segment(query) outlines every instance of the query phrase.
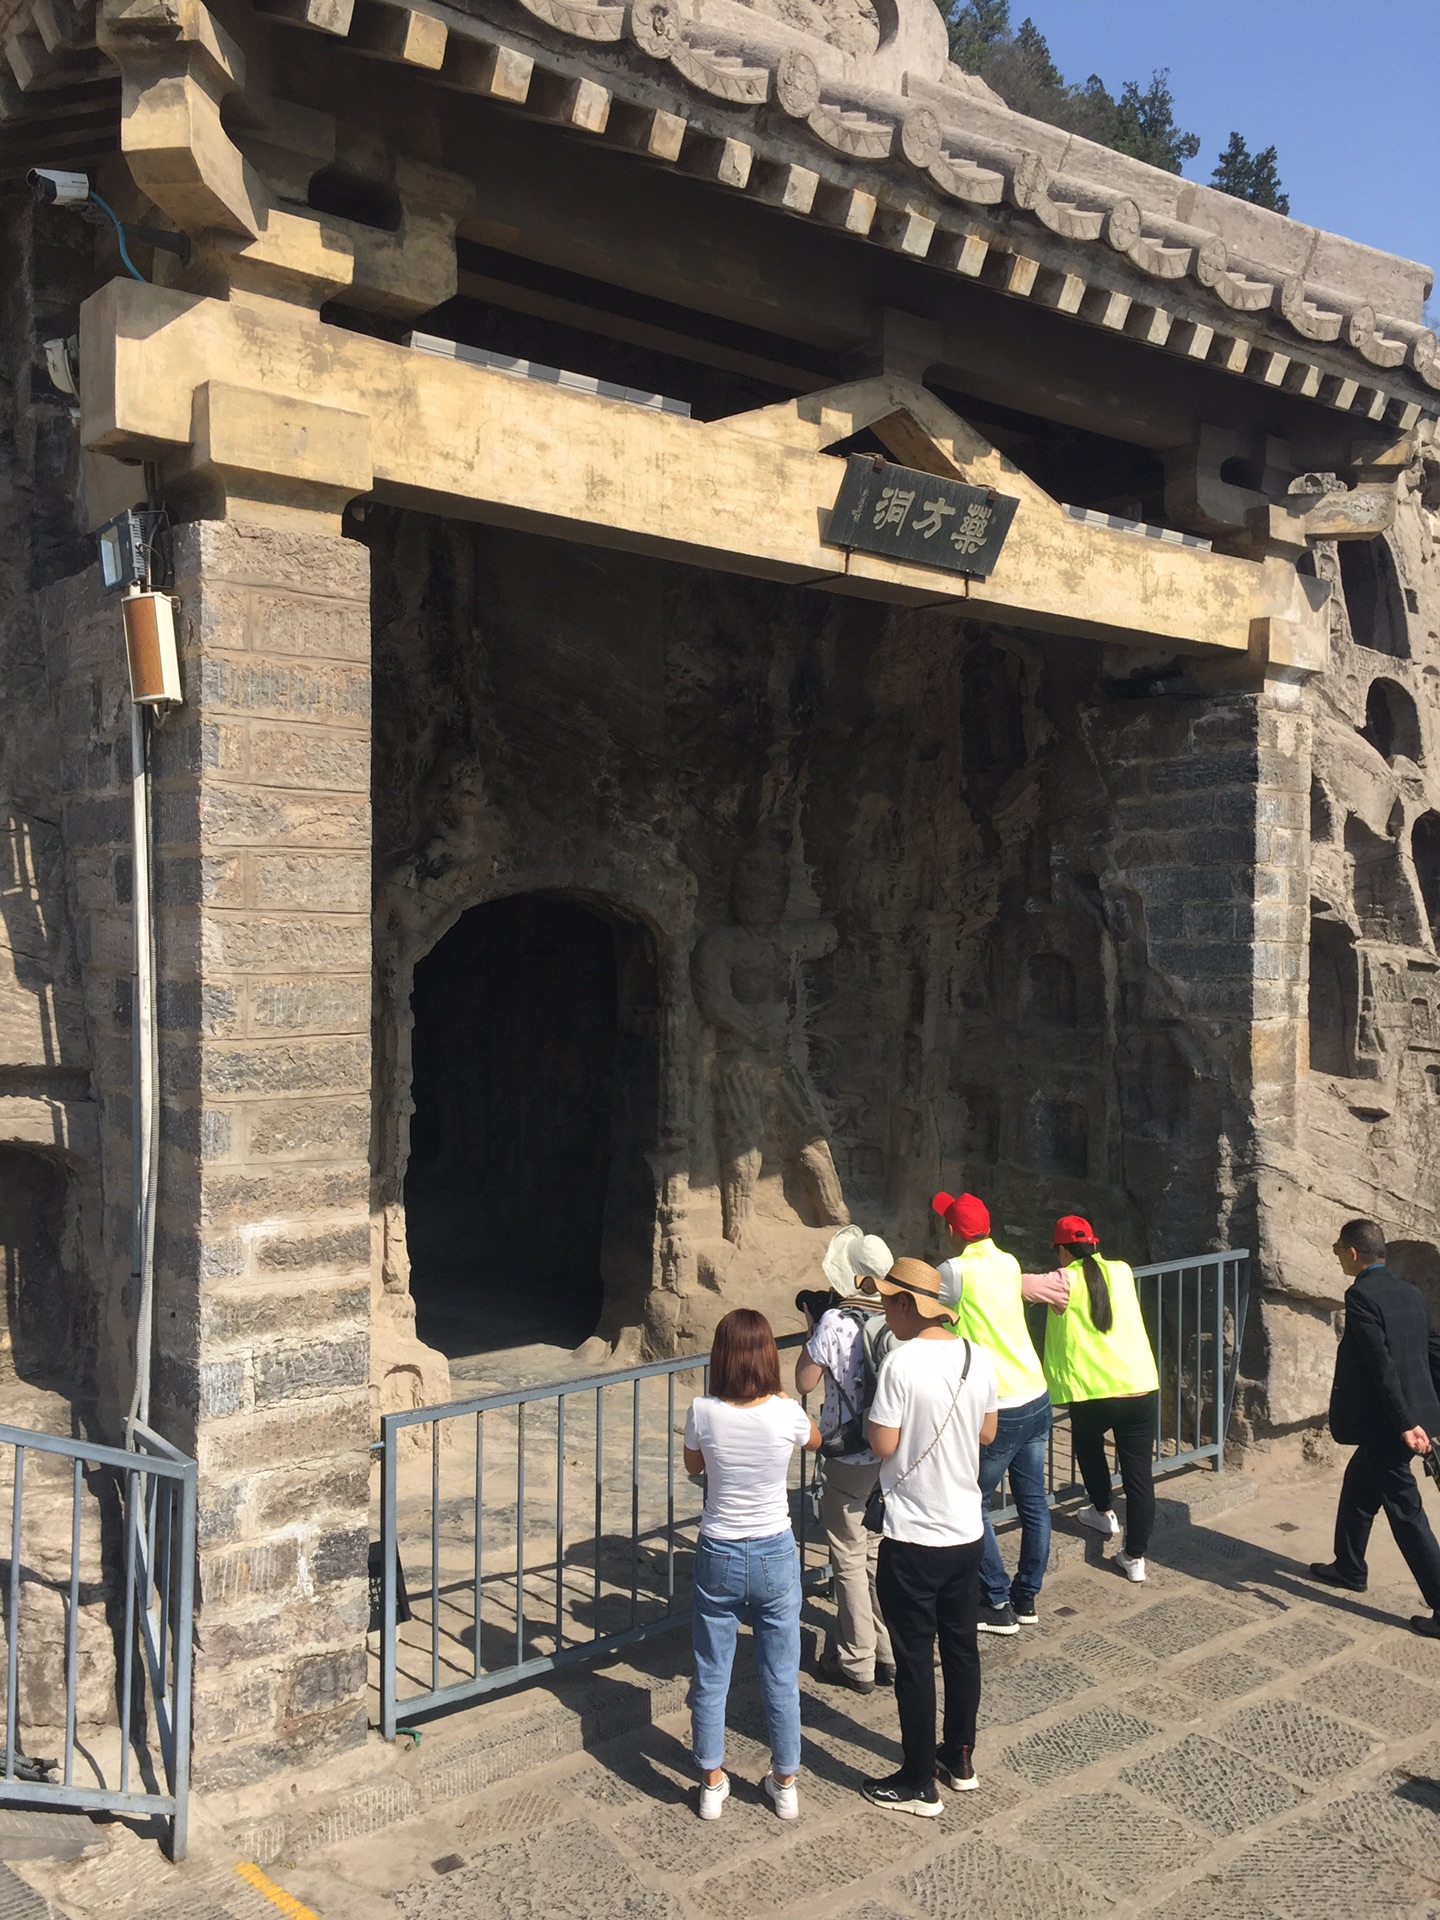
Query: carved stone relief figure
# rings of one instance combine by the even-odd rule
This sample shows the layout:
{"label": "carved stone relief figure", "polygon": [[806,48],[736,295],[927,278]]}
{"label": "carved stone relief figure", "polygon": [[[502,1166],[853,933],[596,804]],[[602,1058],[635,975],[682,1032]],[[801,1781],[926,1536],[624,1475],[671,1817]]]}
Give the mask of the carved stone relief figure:
{"label": "carved stone relief figure", "polygon": [[772,841],[758,840],[739,855],[732,874],[731,921],[711,928],[696,945],[691,971],[698,1005],[716,1035],[712,1087],[721,1176],[724,1237],[741,1247],[754,1218],[758,1180],[766,1156],[799,1175],[822,1224],[846,1224],[849,1217],[816,1094],[809,1077],[799,991],[800,967],[832,951],[838,938],[830,921],[788,919],[789,881],[782,850]]}

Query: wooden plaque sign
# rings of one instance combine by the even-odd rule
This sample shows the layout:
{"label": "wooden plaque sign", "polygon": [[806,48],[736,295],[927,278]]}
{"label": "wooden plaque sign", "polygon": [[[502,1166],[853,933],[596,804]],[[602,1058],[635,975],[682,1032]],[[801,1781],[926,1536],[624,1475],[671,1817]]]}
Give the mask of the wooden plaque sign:
{"label": "wooden plaque sign", "polygon": [[977,577],[989,576],[995,566],[1019,503],[1019,499],[858,454],[851,454],[831,517],[826,543]]}

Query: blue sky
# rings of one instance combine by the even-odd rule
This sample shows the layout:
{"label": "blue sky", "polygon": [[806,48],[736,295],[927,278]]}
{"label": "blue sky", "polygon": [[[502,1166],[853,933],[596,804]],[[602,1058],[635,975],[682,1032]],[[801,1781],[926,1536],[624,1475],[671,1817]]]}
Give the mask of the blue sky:
{"label": "blue sky", "polygon": [[1070,82],[1097,72],[1114,93],[1130,77],[1146,83],[1154,68],[1169,67],[1180,125],[1202,136],[1202,154],[1184,169],[1191,178],[1207,179],[1232,129],[1240,130],[1253,149],[1274,143],[1293,216],[1440,269],[1440,158],[1437,154],[1437,118],[1440,114],[1440,0],[1196,0],[1011,0],[1014,26],[1029,14],[1046,37],[1057,66]]}

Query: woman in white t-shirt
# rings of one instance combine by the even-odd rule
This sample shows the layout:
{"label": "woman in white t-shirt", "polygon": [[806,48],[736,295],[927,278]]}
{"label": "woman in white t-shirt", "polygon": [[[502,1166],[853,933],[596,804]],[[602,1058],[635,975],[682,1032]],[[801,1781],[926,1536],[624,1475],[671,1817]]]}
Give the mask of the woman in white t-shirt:
{"label": "woman in white t-shirt", "polygon": [[695,1564],[691,1623],[696,1671],[692,1691],[692,1747],[702,1777],[700,1818],[717,1819],[731,1788],[723,1770],[726,1704],[739,1625],[749,1608],[773,1763],[763,1786],[781,1819],[798,1817],[796,1780],[800,1759],[800,1704],[799,1691],[801,1572],[789,1513],[788,1474],[794,1448],[819,1449],[821,1433],[806,1412],[781,1392],[779,1358],[770,1323],[756,1310],[737,1309],[723,1317],[716,1329],[710,1357],[710,1392],[692,1401],[685,1428],[684,1455],[687,1472],[706,1475],[706,1495]]}

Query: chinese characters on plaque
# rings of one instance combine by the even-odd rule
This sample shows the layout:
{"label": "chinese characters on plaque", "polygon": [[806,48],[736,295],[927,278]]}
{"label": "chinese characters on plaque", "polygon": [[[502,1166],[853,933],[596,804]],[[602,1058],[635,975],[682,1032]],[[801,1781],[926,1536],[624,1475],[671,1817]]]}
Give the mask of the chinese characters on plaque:
{"label": "chinese characters on plaque", "polygon": [[830,520],[826,543],[980,577],[992,573],[1018,505],[1018,499],[888,463],[878,463],[869,455],[851,455]]}

